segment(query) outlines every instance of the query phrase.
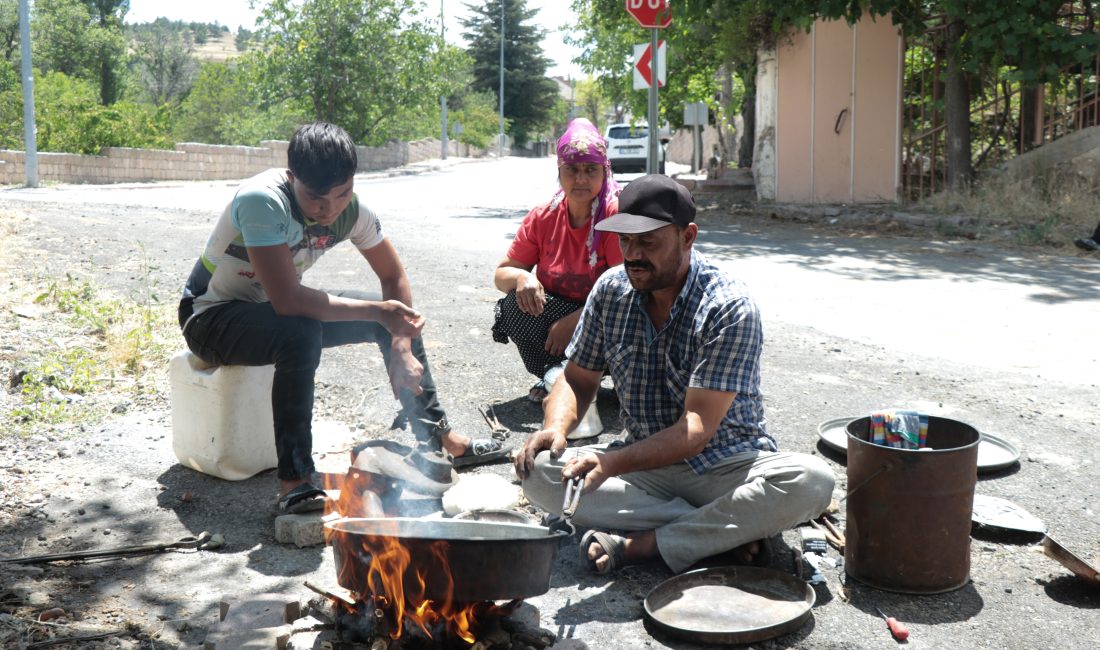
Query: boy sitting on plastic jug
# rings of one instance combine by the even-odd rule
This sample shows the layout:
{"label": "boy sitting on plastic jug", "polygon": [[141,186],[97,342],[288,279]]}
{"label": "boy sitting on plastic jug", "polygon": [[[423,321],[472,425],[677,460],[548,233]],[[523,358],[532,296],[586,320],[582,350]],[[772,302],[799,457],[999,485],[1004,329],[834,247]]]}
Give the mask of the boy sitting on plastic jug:
{"label": "boy sitting on plastic jug", "polygon": [[[439,402],[420,335],[426,319],[412,307],[412,293],[401,260],[374,212],[354,193],[354,174],[358,165],[356,147],[342,128],[325,122],[300,126],[288,145],[288,169],[271,169],[244,182],[219,219],[185,285],[178,317],[189,349],[206,362],[219,365],[274,365],[272,403],[279,481],[277,509],[285,513],[322,509],[324,493],[310,481],[313,472],[311,423],[314,397],[314,377],[323,348],[356,343],[376,343],[381,350],[393,391],[420,442],[452,459],[456,467],[506,458],[509,452],[495,439],[472,440],[453,431]],[[381,301],[359,292],[324,292],[301,284],[302,276],[324,253],[346,238],[357,248],[381,282]]]}

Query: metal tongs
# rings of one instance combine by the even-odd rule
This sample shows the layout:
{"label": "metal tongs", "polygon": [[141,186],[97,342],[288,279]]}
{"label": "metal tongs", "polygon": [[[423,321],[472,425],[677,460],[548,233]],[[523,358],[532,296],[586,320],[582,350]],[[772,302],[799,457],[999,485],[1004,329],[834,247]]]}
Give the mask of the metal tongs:
{"label": "metal tongs", "polygon": [[551,532],[563,531],[572,537],[577,531],[571,520],[578,506],[585,483],[585,477],[574,477],[565,482],[565,490],[561,513],[561,517],[551,517],[547,524]]}
{"label": "metal tongs", "polygon": [[502,441],[508,437],[511,433],[509,428],[501,423],[496,415],[492,403],[483,407],[478,405],[479,411],[487,423],[491,432],[492,438]]}

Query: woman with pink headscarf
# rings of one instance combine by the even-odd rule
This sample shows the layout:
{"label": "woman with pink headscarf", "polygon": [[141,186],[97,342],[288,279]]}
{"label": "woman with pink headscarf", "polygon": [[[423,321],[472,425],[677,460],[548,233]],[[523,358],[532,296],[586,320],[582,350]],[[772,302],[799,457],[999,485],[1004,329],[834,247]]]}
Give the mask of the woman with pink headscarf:
{"label": "woman with pink headscarf", "polygon": [[594,224],[617,212],[617,198],[620,188],[613,178],[605,141],[590,121],[580,117],[572,121],[557,143],[557,163],[560,188],[549,203],[531,210],[524,219],[504,259],[498,264],[494,278],[497,288],[507,295],[497,302],[493,338],[500,343],[515,342],[527,370],[539,378],[527,396],[533,401],[541,402],[561,372],[565,360],[564,353],[581,314],[580,309],[597,278],[608,269],[623,262],[617,235],[595,231]]}

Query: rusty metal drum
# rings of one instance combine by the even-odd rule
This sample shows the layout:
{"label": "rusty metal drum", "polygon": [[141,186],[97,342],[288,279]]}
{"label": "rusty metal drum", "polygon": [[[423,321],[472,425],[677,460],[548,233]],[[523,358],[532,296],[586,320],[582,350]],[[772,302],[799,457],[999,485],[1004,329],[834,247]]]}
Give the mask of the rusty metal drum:
{"label": "rusty metal drum", "polygon": [[971,521],[977,474],[977,461],[980,433],[975,427],[953,419],[929,416],[926,450],[892,448],[869,442],[870,417],[857,418],[847,425],[847,505],[845,564],[847,574],[859,582],[886,591],[919,594],[943,593],[963,587],[969,582]]}

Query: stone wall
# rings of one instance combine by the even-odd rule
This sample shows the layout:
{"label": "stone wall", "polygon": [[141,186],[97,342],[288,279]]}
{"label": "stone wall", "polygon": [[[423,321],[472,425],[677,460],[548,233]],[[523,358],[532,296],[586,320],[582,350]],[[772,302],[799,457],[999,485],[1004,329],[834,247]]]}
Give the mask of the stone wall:
{"label": "stone wall", "polygon": [[[38,153],[38,182],[88,183],[94,184],[175,180],[197,181],[204,180],[226,180],[246,178],[269,168],[285,166],[288,143],[284,141],[264,141],[258,147],[178,143],[174,150],[154,150],[108,147],[99,156],[62,153]],[[358,147],[359,173],[393,168],[441,157],[441,142],[437,139],[430,138],[412,142],[391,142],[381,147]],[[24,184],[26,180],[24,151],[0,150],[0,185]],[[449,140],[449,156],[482,157],[486,151]]]}
{"label": "stone wall", "polygon": [[[666,160],[680,164],[690,165],[693,152],[693,139],[694,131],[693,127],[684,127],[675,131],[666,148]],[[698,171],[705,170],[708,162],[713,155],[715,146],[718,145],[719,137],[717,129],[713,125],[707,124],[701,130],[702,149],[701,162]]]}

